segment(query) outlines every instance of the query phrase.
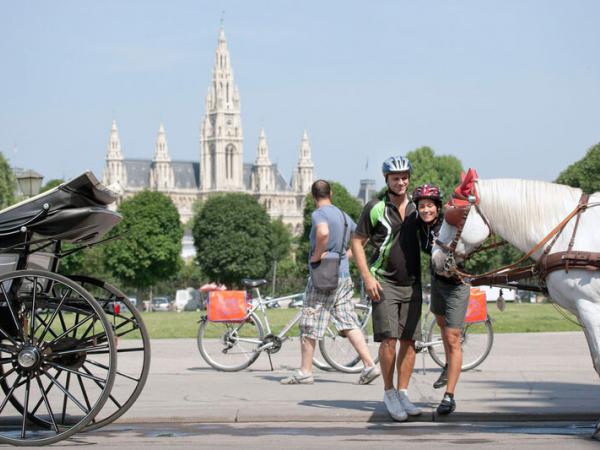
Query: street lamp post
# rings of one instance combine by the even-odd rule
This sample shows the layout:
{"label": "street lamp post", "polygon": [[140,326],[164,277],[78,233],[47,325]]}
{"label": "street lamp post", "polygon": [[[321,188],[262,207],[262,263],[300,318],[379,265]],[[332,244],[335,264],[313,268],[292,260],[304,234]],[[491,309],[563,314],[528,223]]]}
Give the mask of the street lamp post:
{"label": "street lamp post", "polygon": [[16,177],[19,188],[22,194],[27,198],[32,197],[36,195],[40,192],[43,176],[36,172],[32,170],[27,170],[18,174]]}

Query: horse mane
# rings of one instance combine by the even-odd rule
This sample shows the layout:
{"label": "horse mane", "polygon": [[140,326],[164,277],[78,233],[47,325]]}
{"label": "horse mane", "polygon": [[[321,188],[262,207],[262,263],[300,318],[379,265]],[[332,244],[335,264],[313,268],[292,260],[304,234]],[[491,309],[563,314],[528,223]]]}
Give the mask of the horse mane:
{"label": "horse mane", "polygon": [[483,213],[496,233],[523,251],[528,251],[533,245],[541,240],[573,210],[578,203],[581,195],[581,189],[542,181],[515,179],[494,179],[492,180],[477,180],[477,187],[480,198],[480,206]]}

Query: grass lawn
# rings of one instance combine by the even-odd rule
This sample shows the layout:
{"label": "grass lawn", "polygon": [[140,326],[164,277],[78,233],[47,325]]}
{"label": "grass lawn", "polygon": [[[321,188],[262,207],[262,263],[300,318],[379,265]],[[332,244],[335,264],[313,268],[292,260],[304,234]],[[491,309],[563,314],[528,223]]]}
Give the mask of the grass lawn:
{"label": "grass lawn", "polygon": [[[566,331],[582,331],[581,327],[564,318],[557,310],[553,304],[546,303],[538,304],[525,303],[519,304],[507,303],[506,308],[503,312],[500,312],[493,303],[488,305],[488,314],[492,316],[494,332],[501,333],[526,332],[543,332]],[[565,310],[561,309],[565,315],[574,321],[577,321],[575,317]]]}
{"label": "grass lawn", "polygon": [[[518,304],[508,303],[504,312],[500,312],[493,303],[488,304],[489,312],[493,319],[493,325],[495,333],[530,332],[566,331],[579,331],[581,328],[567,320],[557,311],[552,304]],[[168,338],[195,338],[199,327],[198,322],[201,312],[152,312],[142,314],[151,337],[155,339]],[[268,310],[269,321],[272,331],[276,334],[299,310],[285,308]],[[298,329],[297,324],[291,331],[292,336],[298,336]]]}

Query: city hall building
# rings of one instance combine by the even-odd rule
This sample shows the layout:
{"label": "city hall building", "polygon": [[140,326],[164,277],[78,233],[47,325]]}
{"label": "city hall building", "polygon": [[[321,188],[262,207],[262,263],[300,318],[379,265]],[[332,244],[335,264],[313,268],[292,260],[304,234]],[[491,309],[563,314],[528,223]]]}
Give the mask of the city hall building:
{"label": "city hall building", "polygon": [[252,195],[265,207],[271,218],[281,218],[294,234],[302,233],[304,200],[314,180],[314,165],[311,158],[311,150],[306,130],[299,145],[298,160],[288,184],[276,165],[271,162],[265,132],[261,129],[257,146],[257,158],[252,164],[243,161],[244,144],[239,91],[235,83],[224,28],[220,28],[211,84],[205,102],[205,113],[201,126],[199,156],[199,161],[175,161],[170,158],[165,130],[162,123],[158,131],[153,159],[125,159],[121,146],[117,125],[114,121],[111,128],[103,179],[103,183],[117,193],[120,201],[146,189],[162,192],[170,197],[178,209],[182,223],[192,218],[192,204],[198,200],[205,200],[210,194],[226,192],[244,192]]}

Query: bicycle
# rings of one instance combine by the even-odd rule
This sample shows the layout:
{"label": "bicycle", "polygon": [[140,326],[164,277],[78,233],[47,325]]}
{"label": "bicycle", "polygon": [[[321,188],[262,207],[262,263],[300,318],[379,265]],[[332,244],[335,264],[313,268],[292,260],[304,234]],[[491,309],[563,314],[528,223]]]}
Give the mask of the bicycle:
{"label": "bicycle", "polygon": [[[249,295],[254,291],[256,295],[252,298],[251,307],[242,321],[236,322],[210,322],[205,314],[201,317],[197,338],[197,345],[203,359],[213,368],[223,371],[238,371],[247,368],[257,360],[261,352],[266,352],[272,368],[271,354],[277,353],[281,348],[284,342],[289,339],[288,333],[300,320],[302,313],[301,308],[276,335],[272,332],[267,313],[270,305],[288,300],[292,302],[305,294],[303,293],[274,298],[262,298],[259,287],[267,283],[267,280],[255,280],[245,279],[241,280]],[[370,307],[358,304],[354,306],[364,321],[360,325],[364,329],[370,317]],[[336,356],[327,354],[328,348],[320,346],[321,352],[325,360],[339,365]],[[323,370],[330,370],[329,366],[313,356],[313,364]],[[332,326],[328,326],[327,332],[329,336],[333,336]],[[261,319],[258,313],[262,315]]]}
{"label": "bicycle", "polygon": [[[493,345],[494,335],[491,315],[486,313],[485,320],[473,321],[466,321],[461,333],[462,361],[461,371],[467,371],[473,369],[483,363],[489,354]],[[426,336],[426,341],[416,341],[415,346],[418,353],[426,350],[429,355],[436,364],[443,368],[446,363],[446,358],[440,330],[435,317],[429,319],[429,315],[432,314],[428,306],[427,312],[422,320],[423,327],[422,330],[422,336]]]}
{"label": "bicycle", "polygon": [[[467,321],[463,329],[461,339],[463,358],[462,371],[470,370],[480,365],[487,357],[492,349],[494,335],[491,316],[487,312],[484,320]],[[348,340],[337,333],[329,325],[323,340],[318,343],[324,359],[335,369],[346,373],[359,373],[363,368],[360,359]],[[437,365],[443,368],[446,362],[444,349],[440,331],[434,316],[430,318],[431,312],[428,305],[426,314],[421,319],[421,336],[425,337],[425,341],[416,341],[415,345],[417,353],[426,351]],[[368,344],[372,342],[366,331],[372,312],[372,306],[369,298],[361,287],[361,299],[356,308],[360,324]],[[377,363],[379,359],[378,356],[373,360]]]}
{"label": "bicycle", "polygon": [[[342,334],[340,334],[330,321],[325,331],[323,339],[319,341],[319,349],[325,360],[329,365],[340,372],[349,373],[358,373],[362,371],[364,367],[360,358],[348,339]],[[365,295],[361,295],[359,302],[354,305],[355,310],[358,320],[357,324],[359,328],[363,333],[366,343],[370,347],[375,365],[379,362],[378,345],[368,331],[373,326],[370,325],[372,313],[372,304],[369,298]]]}

